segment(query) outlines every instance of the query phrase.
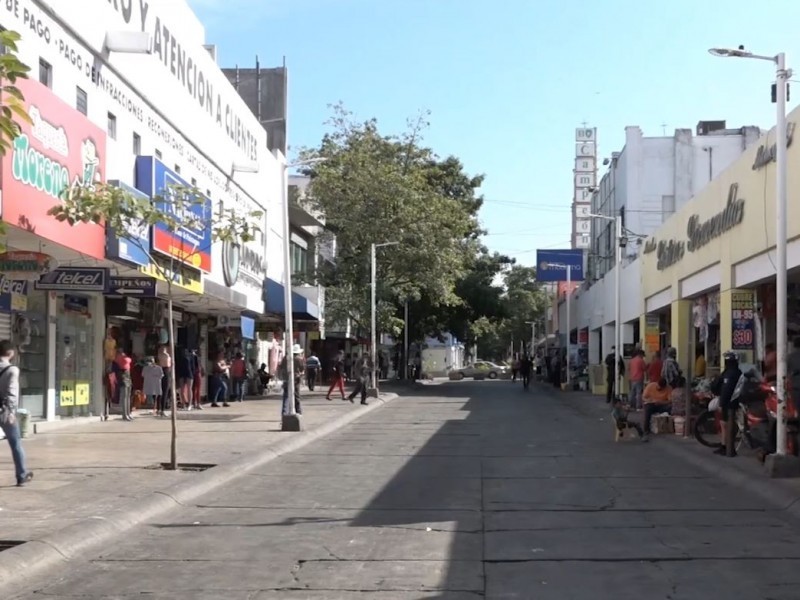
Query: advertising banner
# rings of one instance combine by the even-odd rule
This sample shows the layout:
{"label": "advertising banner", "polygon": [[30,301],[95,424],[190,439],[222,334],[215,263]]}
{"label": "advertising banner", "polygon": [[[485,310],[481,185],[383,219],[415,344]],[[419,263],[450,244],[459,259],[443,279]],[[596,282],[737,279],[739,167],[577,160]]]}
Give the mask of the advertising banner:
{"label": "advertising banner", "polygon": [[[145,223],[131,223],[123,235],[118,236],[112,228],[107,228],[107,258],[120,260],[140,266],[147,266],[150,262],[148,254],[150,247],[150,227]],[[150,198],[140,191],[120,181],[114,180],[108,183],[119,188],[137,200],[146,200]]]}
{"label": "advertising banner", "polygon": [[536,277],[539,282],[554,282],[567,281],[567,268],[571,269],[569,279],[573,282],[579,282],[584,280],[584,251],[580,249],[565,249],[563,250],[537,250],[537,260],[536,264],[537,272]]}
{"label": "advertising banner", "polygon": [[[151,246],[153,251],[175,259],[187,265],[207,273],[211,271],[212,229],[212,207],[211,200],[205,197],[198,199],[197,203],[190,203],[175,205],[170,200],[176,187],[190,188],[190,185],[177,174],[155,158],[141,156],[136,159],[136,187],[142,192],[152,198],[159,209],[165,212],[171,212],[178,222],[184,221],[184,225],[172,231],[166,224],[160,223],[153,226],[151,233]],[[182,208],[188,209],[190,218],[176,212]]]}
{"label": "advertising banner", "polygon": [[92,223],[70,225],[47,214],[50,209],[61,201],[63,191],[72,185],[91,186],[103,180],[105,171],[106,135],[82,114],[56,97],[50,89],[34,80],[22,78],[16,82],[24,96],[31,123],[20,122],[21,133],[13,142],[12,148],[2,158],[2,221],[32,232],[39,236],[97,259],[105,259],[105,226]]}
{"label": "advertising banner", "polygon": [[732,300],[732,350],[752,350],[754,346],[755,336],[755,298],[752,290],[737,290],[731,292]]}

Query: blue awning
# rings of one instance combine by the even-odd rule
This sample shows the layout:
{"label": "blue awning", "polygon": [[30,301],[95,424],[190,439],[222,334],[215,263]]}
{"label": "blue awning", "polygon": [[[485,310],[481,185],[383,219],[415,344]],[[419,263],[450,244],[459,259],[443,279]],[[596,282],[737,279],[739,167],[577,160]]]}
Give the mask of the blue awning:
{"label": "blue awning", "polygon": [[253,318],[242,315],[240,318],[240,323],[242,338],[250,340],[255,340],[255,321]]}
{"label": "blue awning", "polygon": [[[284,286],[279,282],[268,278],[264,280],[264,293],[265,311],[268,313],[285,314]],[[294,320],[319,320],[319,310],[318,306],[303,296],[295,292],[292,292],[292,315]]]}

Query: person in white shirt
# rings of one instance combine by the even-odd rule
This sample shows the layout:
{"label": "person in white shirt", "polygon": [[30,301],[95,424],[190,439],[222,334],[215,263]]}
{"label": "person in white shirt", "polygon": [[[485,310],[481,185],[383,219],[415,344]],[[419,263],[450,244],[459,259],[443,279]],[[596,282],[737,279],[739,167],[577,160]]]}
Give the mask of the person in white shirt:
{"label": "person in white shirt", "polygon": [[8,340],[2,340],[0,344],[0,426],[9,444],[15,468],[16,482],[20,487],[31,481],[34,472],[27,470],[25,463],[25,455],[22,447],[20,431],[17,416],[19,397],[19,368],[11,363],[15,354],[14,345]]}

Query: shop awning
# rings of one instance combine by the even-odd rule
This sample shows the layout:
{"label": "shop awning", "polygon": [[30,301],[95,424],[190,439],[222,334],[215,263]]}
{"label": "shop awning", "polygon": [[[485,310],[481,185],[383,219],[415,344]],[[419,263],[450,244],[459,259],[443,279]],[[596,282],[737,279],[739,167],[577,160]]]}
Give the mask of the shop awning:
{"label": "shop awning", "polygon": [[242,315],[240,318],[241,333],[243,338],[250,340],[255,340],[255,319]]}
{"label": "shop awning", "polygon": [[[267,278],[264,283],[264,291],[265,313],[285,314],[284,287],[280,282]],[[296,292],[292,292],[292,315],[294,320],[319,320],[319,310],[318,306],[306,298]]]}

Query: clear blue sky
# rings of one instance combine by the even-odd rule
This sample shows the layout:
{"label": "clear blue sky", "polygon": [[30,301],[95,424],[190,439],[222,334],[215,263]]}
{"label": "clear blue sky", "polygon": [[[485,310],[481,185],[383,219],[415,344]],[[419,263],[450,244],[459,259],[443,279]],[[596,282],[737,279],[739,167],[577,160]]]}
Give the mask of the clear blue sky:
{"label": "clear blue sky", "polygon": [[[441,155],[453,154],[461,158],[470,172],[486,174],[483,192],[487,200],[481,215],[490,248],[515,256],[521,263],[535,264],[535,248],[569,247],[574,129],[584,121],[598,128],[600,158],[621,149],[626,125],[640,125],[647,135],[662,135],[664,123],[669,134],[677,127],[694,128],[698,120],[726,119],[731,127],[774,124],[774,106],[769,101],[769,88],[775,68],[768,62],[714,58],[706,52],[710,46],[744,46],[758,54],[773,54],[783,50],[800,75],[800,2],[793,0],[705,2],[620,0],[568,2],[545,0],[189,0],[206,26],[208,43],[217,43],[221,66],[252,66],[257,54],[263,67],[279,65],[285,55],[290,72],[290,146],[315,145],[324,133],[329,104],[340,100],[360,118],[376,117],[385,133],[402,131],[406,118],[425,108],[433,111],[425,142]],[[791,107],[800,96],[799,82],[792,91]]]}

